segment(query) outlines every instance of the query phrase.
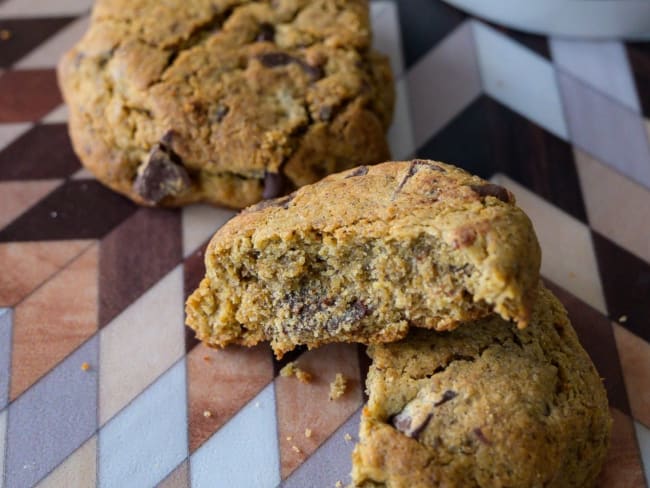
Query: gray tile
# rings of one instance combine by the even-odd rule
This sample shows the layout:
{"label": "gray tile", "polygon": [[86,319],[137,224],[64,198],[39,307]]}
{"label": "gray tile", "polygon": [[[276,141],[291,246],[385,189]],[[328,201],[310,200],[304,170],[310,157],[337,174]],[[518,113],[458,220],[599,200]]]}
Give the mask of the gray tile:
{"label": "gray tile", "polygon": [[[28,487],[33,485],[60,463],[94,433],[97,427],[97,385],[98,341],[96,336],[83,345],[14,402],[8,408],[8,420],[6,470],[6,485],[14,488]],[[83,371],[80,366],[85,362],[89,363],[91,367],[88,371]]]}
{"label": "gray tile", "polygon": [[465,22],[434,48],[419,60],[417,64],[410,69],[406,76],[409,95],[415,146],[420,147],[472,102],[482,91],[477,59],[470,22]]}
{"label": "gray tile", "polygon": [[10,363],[12,324],[12,309],[0,309],[0,411],[8,404],[8,395],[10,372]]}
{"label": "gray tile", "polygon": [[640,104],[623,42],[610,40],[606,41],[581,40],[552,38],[549,42],[554,62],[560,69],[571,74],[576,77],[636,112],[640,113]]}
{"label": "gray tile", "polygon": [[[351,416],[309,459],[294,471],[290,477],[282,484],[282,488],[316,488],[332,486],[340,479],[345,487],[350,483],[351,459],[351,454],[355,444],[358,440],[358,434],[361,411],[363,407],[359,407]],[[344,437],[346,433],[351,435],[353,439],[347,442]]]}
{"label": "gray tile", "polygon": [[570,137],[575,145],[598,158],[604,163],[640,184],[650,188],[650,149],[644,122],[639,115],[593,89],[571,75],[561,72],[557,75],[569,125]]}

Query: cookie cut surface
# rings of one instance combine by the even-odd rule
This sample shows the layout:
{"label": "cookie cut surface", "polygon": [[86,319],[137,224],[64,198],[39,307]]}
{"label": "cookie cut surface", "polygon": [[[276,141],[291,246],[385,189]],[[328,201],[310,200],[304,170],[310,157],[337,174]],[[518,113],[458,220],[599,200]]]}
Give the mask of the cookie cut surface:
{"label": "cookie cut surface", "polygon": [[373,360],[367,379],[368,403],[362,414],[359,443],[353,451],[353,486],[397,488],[452,487],[592,487],[605,458],[611,425],[606,394],[595,367],[581,346],[561,304],[548,290],[541,286],[530,326],[520,331],[496,316],[488,317],[446,333],[438,334],[423,330],[413,330],[404,341],[371,346],[368,351]]}
{"label": "cookie cut surface", "polygon": [[264,202],[245,210],[216,232],[205,253],[206,275],[186,304],[187,323],[207,345],[222,347],[232,343],[250,345],[269,339],[278,357],[301,343],[313,347],[330,342],[386,343],[404,337],[411,326],[447,331],[462,322],[496,312],[522,326],[527,325],[539,277],[540,249],[530,220],[516,205],[510,192],[447,164],[430,161],[416,160],[351,169],[302,188],[288,196]]}
{"label": "cookie cut surface", "polygon": [[148,205],[177,206],[199,201],[241,208],[265,198],[276,197],[357,163],[373,164],[390,158],[385,133],[391,119],[394,101],[393,84],[388,58],[372,50],[368,0],[278,0],[270,1],[234,0],[98,0],[94,7],[88,32],[59,62],[58,79],[70,111],[69,130],[75,151],[86,167],[103,183],[139,203]]}

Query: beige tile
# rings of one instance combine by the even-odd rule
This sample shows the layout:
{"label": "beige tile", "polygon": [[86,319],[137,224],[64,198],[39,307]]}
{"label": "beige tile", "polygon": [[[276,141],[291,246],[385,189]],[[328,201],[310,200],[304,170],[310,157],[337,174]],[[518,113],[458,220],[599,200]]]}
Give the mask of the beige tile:
{"label": "beige tile", "polygon": [[[297,361],[299,367],[313,375],[312,381],[306,384],[293,377],[277,377],[276,382],[276,402],[282,479],[285,479],[317,449],[362,403],[362,388],[358,364],[358,350],[356,345],[344,344],[330,344],[303,354]],[[329,401],[330,382],[334,380],[336,373],[341,373],[348,379],[347,392],[335,401]],[[307,428],[311,429],[311,435],[308,439],[304,433]]]}
{"label": "beige tile", "polygon": [[614,324],[613,328],[630,404],[633,417],[650,428],[650,344],[618,324]]}
{"label": "beige tile", "polygon": [[588,227],[506,176],[498,174],[492,180],[506,187],[515,194],[518,205],[528,214],[534,225],[542,250],[542,260],[541,271],[544,276],[601,312],[606,314],[606,307],[590,232]]}
{"label": "beige tile", "polygon": [[69,241],[14,242],[6,243],[0,243],[0,265],[3,271],[0,275],[0,306],[11,306],[16,304],[53,274],[58,271],[85,249],[91,245],[92,241],[86,240],[73,240]]}
{"label": "beige tile", "polygon": [[267,384],[273,380],[273,366],[270,349],[266,343],[252,348],[236,347],[232,346],[222,350],[211,349],[201,343],[191,351],[187,358],[189,441],[190,454],[192,453],[223,425]]}
{"label": "beige tile", "polygon": [[177,467],[162,481],[158,484],[156,488],[187,488],[190,486],[189,475],[188,463],[189,462],[185,461]]}
{"label": "beige tile", "polygon": [[36,488],[92,488],[96,486],[97,435],[94,435],[73,453],[67,459],[36,485]]}
{"label": "beige tile", "polygon": [[88,28],[89,20],[89,15],[85,15],[76,20],[68,25],[41,44],[25,56],[16,64],[16,68],[23,69],[45,68],[54,67],[63,54],[67,51],[81,38]]}
{"label": "beige tile", "polygon": [[650,239],[647,232],[640,231],[648,226],[648,218],[650,214],[650,190],[628,179],[580,150],[574,152],[584,198],[591,227],[642,259],[650,262]]}
{"label": "beige tile", "polygon": [[14,311],[10,397],[13,400],[87,339],[94,334],[97,328],[97,315],[98,293],[97,285],[98,245],[94,244],[73,261],[64,269],[17,306]]}
{"label": "beige tile", "polygon": [[603,470],[596,485],[600,488],[617,488],[640,487],[644,486],[644,476],[638,446],[636,440],[633,422],[627,415],[614,408],[610,408],[613,420],[611,440],[610,446]]}
{"label": "beige tile", "polygon": [[183,252],[184,257],[188,256],[209,238],[223,225],[237,213],[231,210],[218,208],[211,206],[198,204],[185,207],[182,212]]}
{"label": "beige tile", "polygon": [[21,181],[8,181],[0,182],[0,228],[5,226],[40,200],[46,195],[59,186],[62,180],[53,180]]}
{"label": "beige tile", "polygon": [[100,336],[100,377],[99,400],[99,420],[101,426],[112,417],[131,400],[183,355],[184,348],[183,287],[182,266],[177,266],[161,280],[102,329]]}

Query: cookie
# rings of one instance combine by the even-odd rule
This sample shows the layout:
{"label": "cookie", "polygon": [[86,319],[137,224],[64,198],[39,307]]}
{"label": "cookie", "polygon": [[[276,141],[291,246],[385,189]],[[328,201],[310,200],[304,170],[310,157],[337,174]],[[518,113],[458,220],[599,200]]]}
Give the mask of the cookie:
{"label": "cookie", "polygon": [[524,327],[528,321],[539,276],[540,250],[531,222],[515,204],[514,196],[505,189],[449,165],[422,160],[363,166],[328,177],[285,197],[261,203],[243,211],[214,235],[205,254],[206,276],[186,303],[187,323],[207,345],[224,346],[232,343],[250,345],[269,339],[278,357],[301,343],[313,347],[330,342],[385,343],[403,338],[411,326],[448,331],[464,321],[484,316],[494,311]]}
{"label": "cookie", "polygon": [[265,198],[275,197],[361,162],[370,165],[390,158],[385,135],[393,110],[393,82],[388,59],[371,49],[368,0],[286,0],[260,1],[226,0],[98,0],[93,10],[90,26],[83,38],[59,61],[58,77],[69,112],[69,130],[75,151],[85,166],[103,183],[139,203],[148,205],[177,206],[199,201],[241,208]]}
{"label": "cookie", "polygon": [[494,315],[450,332],[437,334],[424,330],[413,330],[405,340],[391,344],[371,346],[368,351],[373,359],[367,379],[368,403],[362,414],[359,443],[353,451],[353,486],[397,488],[432,487],[592,487],[605,458],[611,425],[606,393],[591,360],[581,346],[561,304],[548,290],[541,286],[530,326],[520,331]]}

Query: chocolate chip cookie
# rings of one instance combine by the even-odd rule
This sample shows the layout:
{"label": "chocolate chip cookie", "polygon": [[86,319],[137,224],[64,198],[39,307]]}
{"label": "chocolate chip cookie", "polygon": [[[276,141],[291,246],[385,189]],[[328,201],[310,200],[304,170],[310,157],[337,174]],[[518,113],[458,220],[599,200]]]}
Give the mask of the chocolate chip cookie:
{"label": "chocolate chip cookie", "polygon": [[580,345],[563,307],[549,291],[541,286],[530,326],[520,331],[495,315],[446,333],[415,329],[401,342],[371,346],[368,351],[373,360],[367,379],[369,401],[362,414],[359,443],[353,451],[353,486],[397,488],[432,487],[592,487],[605,457],[611,424],[605,390],[591,360]]}
{"label": "chocolate chip cookie", "polygon": [[357,163],[373,164],[390,158],[385,135],[393,110],[393,85],[388,59],[371,49],[368,0],[284,0],[262,1],[226,0],[98,0],[93,10],[90,27],[80,42],[61,59],[58,71],[60,84],[70,112],[69,128],[75,151],[86,167],[103,183],[139,203],[149,205],[176,206],[201,201],[241,208],[264,198],[276,197]]}
{"label": "chocolate chip cookie", "polygon": [[278,357],[301,343],[313,347],[330,342],[351,341],[365,343],[388,342],[404,338],[410,326],[447,331],[462,322],[495,312],[524,326],[528,322],[539,274],[540,250],[531,222],[516,205],[511,192],[447,164],[423,160],[415,160],[360,167],[331,176],[282,198],[263,202],[243,211],[215,234],[205,254],[206,276],[186,303],[187,324],[195,330],[199,339],[214,347],[235,343],[249,346],[268,339]]}

